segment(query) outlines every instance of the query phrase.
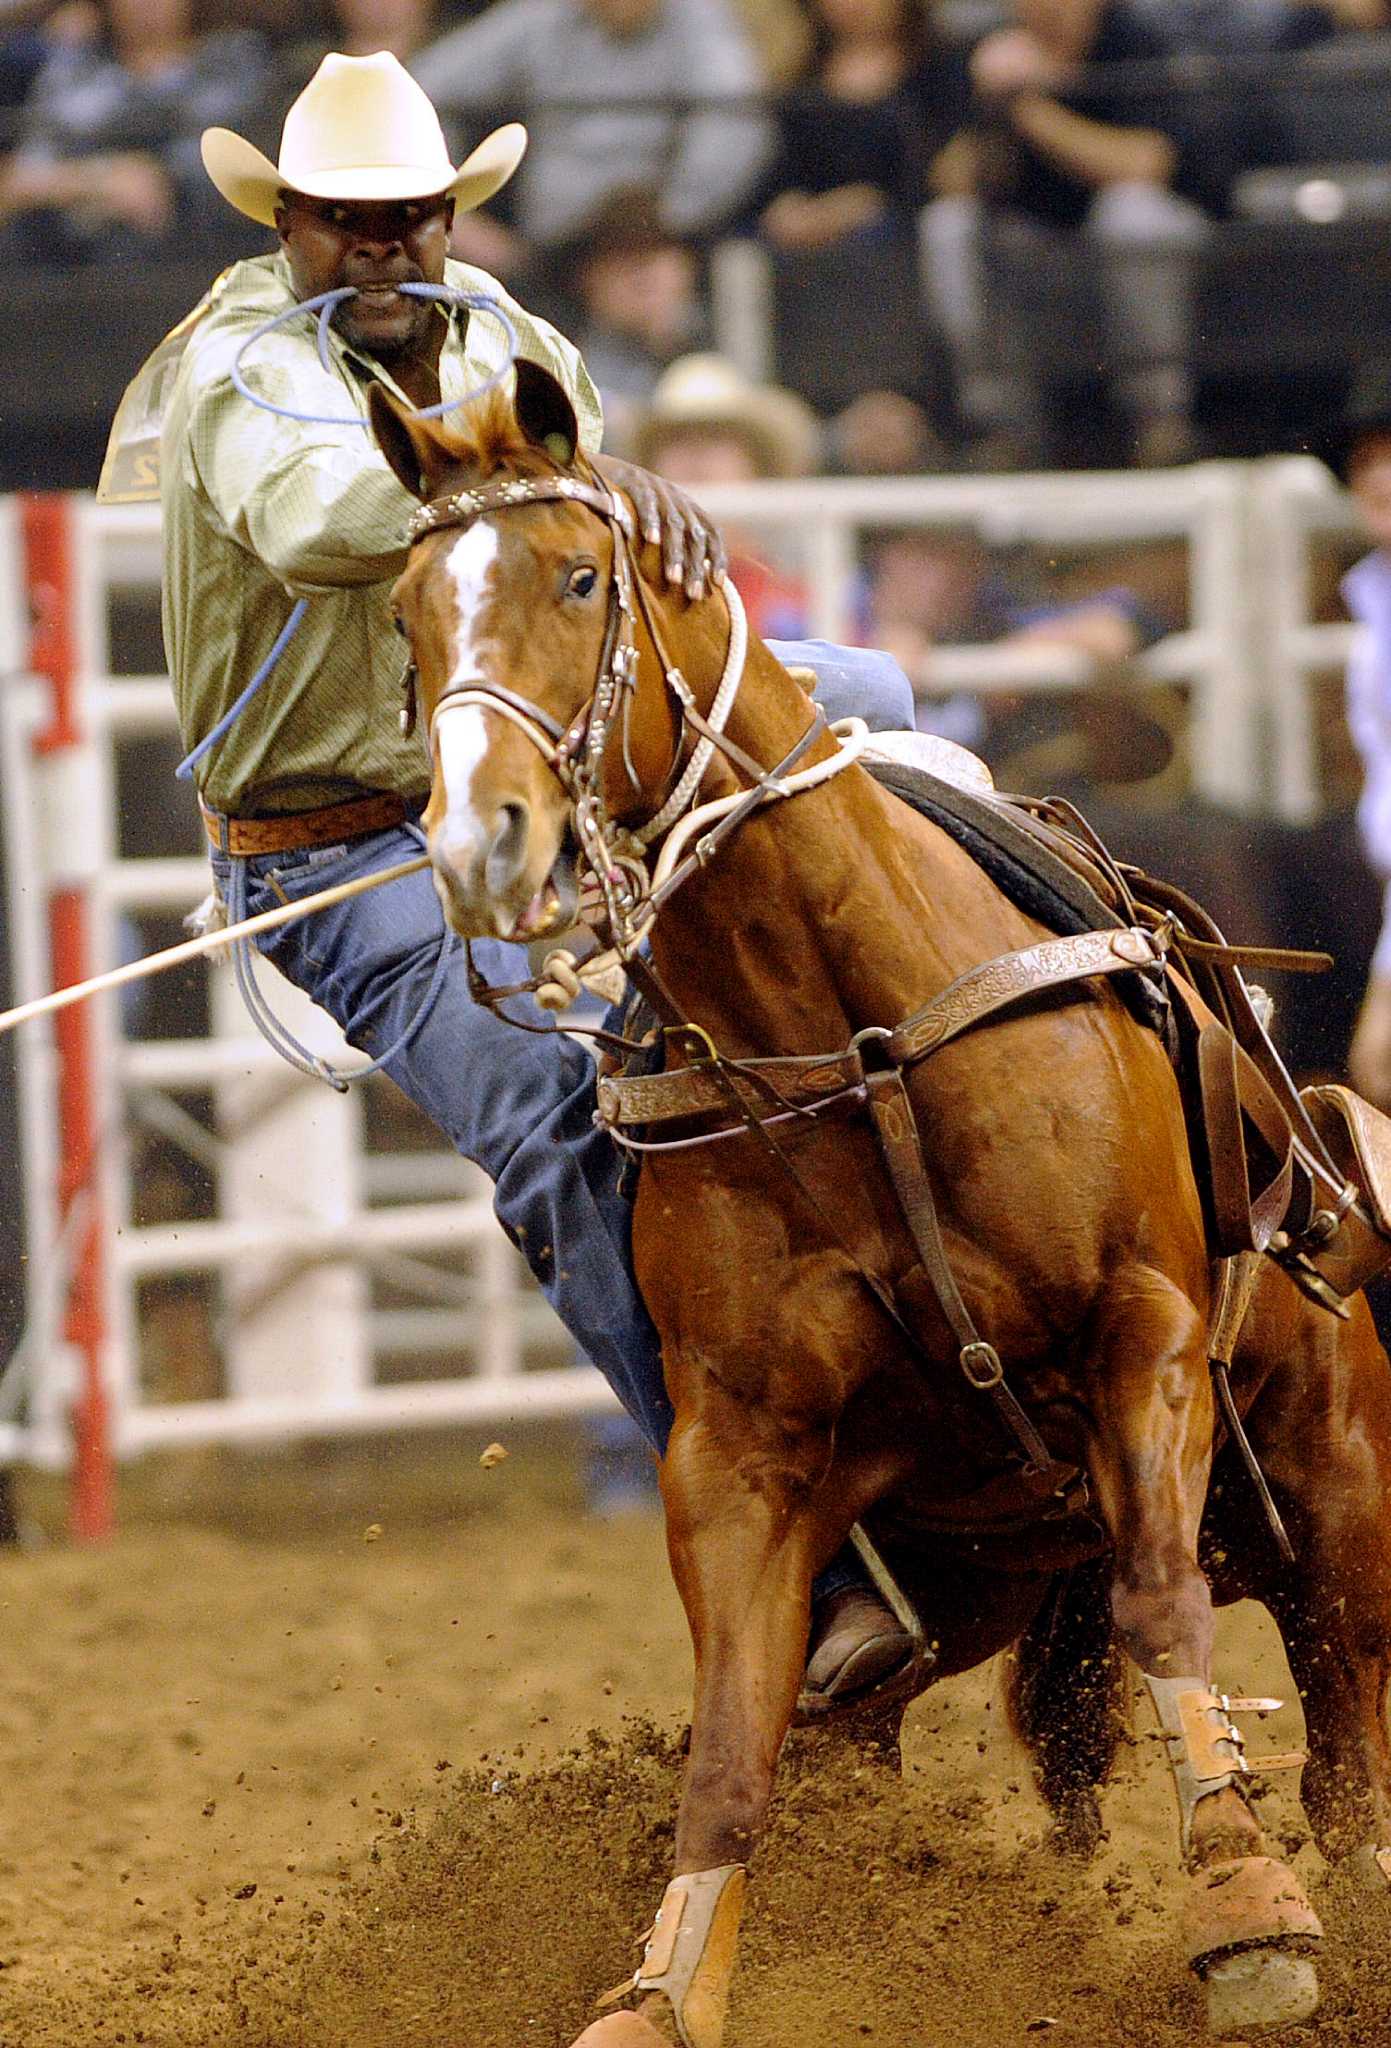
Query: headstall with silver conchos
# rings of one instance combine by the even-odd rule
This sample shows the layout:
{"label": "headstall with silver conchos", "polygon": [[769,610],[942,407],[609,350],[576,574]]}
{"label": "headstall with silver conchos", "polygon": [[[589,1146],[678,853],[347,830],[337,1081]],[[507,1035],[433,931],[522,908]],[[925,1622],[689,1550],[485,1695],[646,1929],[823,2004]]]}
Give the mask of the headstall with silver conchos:
{"label": "headstall with silver conchos", "polygon": [[[623,949],[636,941],[648,882],[640,843],[608,815],[602,796],[603,763],[615,720],[621,709],[624,765],[635,794],[640,791],[629,750],[627,722],[637,670],[635,593],[641,588],[631,557],[632,515],[621,499],[606,487],[568,476],[547,476],[482,485],[424,503],[412,516],[406,534],[411,547],[438,531],[466,528],[489,513],[535,503],[575,502],[603,517],[614,537],[614,566],[598,678],[590,698],[566,729],[541,707],[494,682],[460,681],[445,688],[433,709],[436,717],[449,701],[465,697],[490,702],[531,738],[572,801],[581,858],[595,879],[602,898],[611,942]],[[682,672],[667,660],[652,613],[639,596],[642,613],[677,703],[683,729],[672,774],[674,780],[683,750],[685,720],[693,708]],[[402,713],[403,731],[414,727],[415,672],[413,663],[402,682],[407,697]]]}

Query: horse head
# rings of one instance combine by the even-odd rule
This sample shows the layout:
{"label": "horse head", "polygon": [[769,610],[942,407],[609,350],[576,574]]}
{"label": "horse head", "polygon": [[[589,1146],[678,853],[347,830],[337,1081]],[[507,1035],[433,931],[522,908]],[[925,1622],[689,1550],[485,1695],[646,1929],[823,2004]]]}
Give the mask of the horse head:
{"label": "horse head", "polygon": [[467,426],[445,429],[413,416],[378,385],[370,394],[371,423],[389,464],[422,506],[413,524],[411,557],[393,592],[394,610],[414,657],[416,706],[432,751],[432,790],[424,820],[437,890],[449,922],[459,933],[526,940],[573,925],[578,893],[572,822],[580,786],[617,812],[636,801],[646,765],[656,777],[670,761],[675,732],[658,690],[654,716],[631,725],[626,705],[621,764],[606,758],[607,719],[595,723],[595,701],[632,695],[636,665],[629,597],[636,576],[625,531],[631,513],[582,458],[573,406],[556,381],[536,366],[519,360],[513,401],[494,394],[473,410]]}

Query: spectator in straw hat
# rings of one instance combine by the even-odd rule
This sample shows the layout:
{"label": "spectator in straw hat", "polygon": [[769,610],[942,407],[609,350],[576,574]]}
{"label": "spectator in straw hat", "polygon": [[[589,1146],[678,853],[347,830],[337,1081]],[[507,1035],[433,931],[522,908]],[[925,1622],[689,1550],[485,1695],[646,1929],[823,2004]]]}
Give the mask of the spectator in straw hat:
{"label": "spectator in straw hat", "polygon": [[[817,421],[805,403],[788,389],[747,381],[730,361],[716,354],[691,354],[675,361],[658,383],[634,438],[635,459],[684,488],[698,492],[705,485],[803,477],[817,469],[820,450]],[[750,623],[761,636],[790,639],[805,633],[809,596],[802,581],[769,565],[754,537],[725,523],[724,532],[730,556],[729,571],[745,604]]]}
{"label": "spectator in straw hat", "polygon": [[1391,362],[1377,360],[1357,374],[1340,426],[1321,451],[1351,496],[1362,528],[1373,547],[1342,580],[1344,603],[1362,629],[1346,670],[1346,707],[1349,729],[1362,761],[1364,777],[1357,815],[1359,834],[1369,864],[1386,886],[1383,922],[1348,1057],[1348,1070],[1355,1087],[1378,1107],[1391,1111]]}
{"label": "spectator in straw hat", "polygon": [[[361,427],[374,381],[418,408],[466,397],[486,375],[510,370],[498,319],[400,291],[402,284],[447,284],[504,308],[516,332],[518,362],[548,374],[568,397],[579,444],[557,454],[586,460],[627,497],[672,580],[695,597],[722,568],[723,548],[701,513],[674,487],[602,453],[600,404],[576,349],[482,272],[445,257],[454,212],[484,203],[517,168],[527,139],[517,124],[492,132],[456,165],[427,95],[390,53],[354,58],[330,53],[287,113],[277,163],[229,129],[208,130],[201,145],[209,177],[232,206],[277,234],[278,249],[229,270],[191,323],[173,379],[161,438],[166,650],[222,893],[240,913],[383,870],[412,857],[431,774],[427,748],[397,721],[403,661],[389,594],[405,563],[411,499]],[[593,1062],[566,1033],[522,1033],[471,999],[465,951],[450,941],[430,877],[421,871],[264,935],[263,953],[315,1000],[494,1181],[496,1213],[572,1334],[658,1450],[671,1421],[657,1337],[631,1275],[630,1218],[609,1136],[595,1125]],[[849,1662],[863,1679],[906,1654],[906,1637],[850,1564],[820,1584],[815,1680],[833,1684]],[[881,724],[909,722],[907,681],[888,659],[813,648],[788,652],[819,671],[831,715],[871,708]],[[487,939],[472,949],[478,969],[497,985],[526,978],[525,950]],[[303,303],[344,285],[357,295],[336,305],[327,327],[294,316]],[[246,702],[249,675],[264,685]]]}

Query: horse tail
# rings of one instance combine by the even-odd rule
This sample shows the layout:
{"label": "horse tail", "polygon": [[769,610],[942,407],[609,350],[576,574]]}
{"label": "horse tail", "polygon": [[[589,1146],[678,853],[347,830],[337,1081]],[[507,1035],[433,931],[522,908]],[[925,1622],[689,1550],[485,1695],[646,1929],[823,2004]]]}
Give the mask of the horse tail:
{"label": "horse tail", "polygon": [[1033,1620],[1005,1659],[1006,1704],[1011,1726],[1030,1751],[1039,1790],[1053,1813],[1059,1842],[1080,1855],[1090,1855],[1103,1835],[1097,1792],[1108,1776],[1127,1723],[1124,1659],[1114,1641],[1110,1597],[1111,1560],[1101,1556],[1056,1574]]}

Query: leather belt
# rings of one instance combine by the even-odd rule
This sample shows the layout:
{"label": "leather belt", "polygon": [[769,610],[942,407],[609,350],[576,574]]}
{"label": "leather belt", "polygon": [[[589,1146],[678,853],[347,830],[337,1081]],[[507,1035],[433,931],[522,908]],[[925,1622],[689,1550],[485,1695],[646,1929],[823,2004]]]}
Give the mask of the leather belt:
{"label": "leather belt", "polygon": [[226,816],[199,802],[204,826],[212,847],[225,854],[241,856],[268,854],[327,847],[373,831],[390,828],[403,822],[409,813],[405,799],[392,793],[378,793],[307,811],[259,818]]}

